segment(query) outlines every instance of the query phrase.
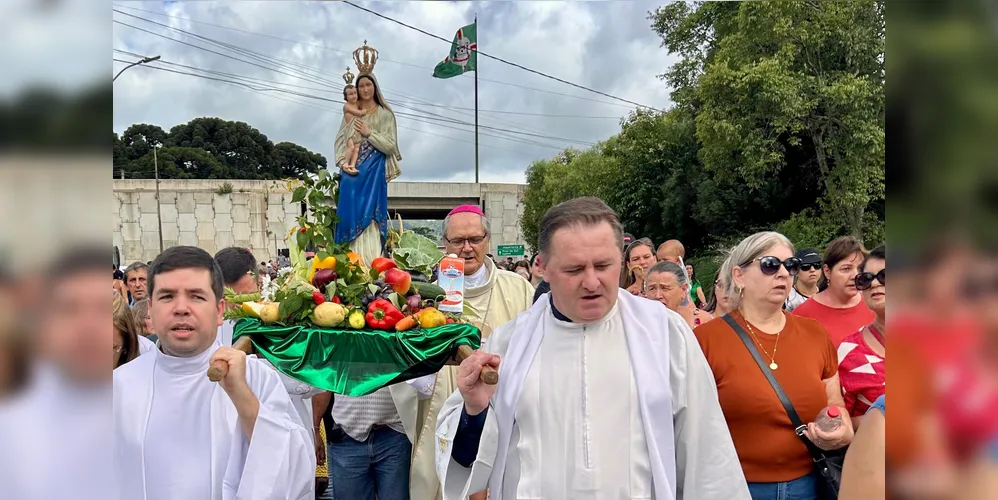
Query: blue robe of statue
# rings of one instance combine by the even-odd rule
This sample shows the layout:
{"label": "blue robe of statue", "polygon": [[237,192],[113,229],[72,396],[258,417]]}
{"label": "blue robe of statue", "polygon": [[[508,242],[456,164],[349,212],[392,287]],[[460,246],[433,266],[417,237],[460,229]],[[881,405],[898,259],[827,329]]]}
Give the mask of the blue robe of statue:
{"label": "blue robe of statue", "polygon": [[365,140],[361,144],[356,167],[359,172],[356,176],[341,172],[337,213],[340,220],[336,225],[335,242],[339,244],[353,241],[373,222],[377,223],[380,229],[382,246],[387,239],[388,195],[386,177],[386,155],[373,147],[369,141]]}

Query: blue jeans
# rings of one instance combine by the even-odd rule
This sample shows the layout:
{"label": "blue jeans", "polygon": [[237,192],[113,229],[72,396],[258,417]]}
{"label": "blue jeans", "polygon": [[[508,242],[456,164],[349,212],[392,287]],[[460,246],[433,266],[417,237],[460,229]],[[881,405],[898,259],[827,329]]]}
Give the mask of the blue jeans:
{"label": "blue jeans", "polygon": [[749,482],[748,485],[752,500],[818,500],[818,477],[816,472],[808,475],[788,482],[766,483],[757,483]]}
{"label": "blue jeans", "polygon": [[409,488],[412,445],[406,435],[385,427],[372,430],[366,441],[361,442],[344,435],[342,442],[327,444],[327,459],[329,474],[329,486],[327,493],[332,492],[332,498],[339,500],[409,500]]}

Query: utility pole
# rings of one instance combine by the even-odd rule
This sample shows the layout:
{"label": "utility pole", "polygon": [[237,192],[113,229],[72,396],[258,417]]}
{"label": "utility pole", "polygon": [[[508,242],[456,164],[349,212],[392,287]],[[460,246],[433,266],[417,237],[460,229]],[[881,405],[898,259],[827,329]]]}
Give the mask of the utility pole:
{"label": "utility pole", "polygon": [[475,49],[474,89],[475,95],[475,183],[478,184],[480,180],[479,159],[479,137],[478,86],[479,61],[477,59],[477,48],[480,43],[480,37],[478,32],[477,19],[477,14],[476,12],[474,21],[475,27],[476,48]]}
{"label": "utility pole", "polygon": [[154,61],[159,60],[161,56],[157,55],[158,56],[144,58],[123,68],[123,69],[116,74],[112,81],[113,82],[126,70],[132,67]]}
{"label": "utility pole", "polygon": [[159,232],[159,253],[162,254],[164,250],[163,233],[162,219],[161,214],[160,191],[160,186],[158,172],[158,164],[157,149],[161,146],[157,144],[153,146],[154,160],[155,192],[155,196],[157,204],[157,216]]}

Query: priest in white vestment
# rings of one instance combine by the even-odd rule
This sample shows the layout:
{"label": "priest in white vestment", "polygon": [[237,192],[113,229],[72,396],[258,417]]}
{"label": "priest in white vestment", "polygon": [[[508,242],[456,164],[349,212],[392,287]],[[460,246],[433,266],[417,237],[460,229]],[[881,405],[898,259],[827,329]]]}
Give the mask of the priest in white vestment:
{"label": "priest in white vestment", "polygon": [[[17,283],[0,282],[0,309],[0,337],[14,333],[23,337],[15,339],[16,350],[0,353],[16,363],[3,368],[17,368],[16,364],[24,363],[26,379],[20,382],[16,376],[0,383],[0,499],[33,500],[71,499],[78,500],[106,500],[111,496],[113,475],[108,444],[112,442],[111,406],[112,402],[111,379],[107,364],[120,354],[110,350],[108,321],[111,311],[111,302],[106,291],[106,250],[99,248],[68,248],[50,262],[39,262],[23,270],[45,270],[43,276],[22,276],[21,283],[47,291],[36,304]],[[25,318],[38,318],[41,324],[35,324]]]}
{"label": "priest in white vestment", "polygon": [[[311,500],[314,495],[315,454],[310,439],[277,374],[254,357],[218,343],[217,334],[224,308],[221,272],[211,255],[198,248],[178,246],[165,250],[149,269],[150,311],[155,331],[159,334],[159,347],[154,354],[142,356],[113,372],[113,411],[115,427],[112,456],[116,500],[200,499],[211,500]],[[213,362],[222,362],[227,368],[227,374],[217,383],[210,382],[205,373]]]}
{"label": "priest in white vestment", "polygon": [[[457,255],[465,260],[465,274],[464,301],[473,310],[485,338],[496,327],[507,322],[530,307],[534,290],[528,281],[518,274],[499,268],[486,254],[490,244],[491,233],[488,220],[481,209],[473,205],[461,205],[452,210],[444,220],[443,239],[445,253]],[[437,440],[435,436],[437,417],[446,400],[457,388],[456,382],[457,366],[446,366],[436,374],[430,399],[420,402],[420,428],[413,450],[410,485],[411,498],[423,500],[441,500],[442,492],[435,468],[435,452]]]}
{"label": "priest in white vestment", "polygon": [[[458,375],[458,389],[447,401],[437,420],[437,468],[446,500],[458,500],[487,487],[493,500],[538,499],[606,500],[629,499],[700,499],[749,500],[749,491],[718,401],[715,382],[690,328],[680,316],[657,303],[620,291],[617,284],[621,265],[622,229],[613,211],[597,198],[580,198],[557,205],[543,217],[539,239],[540,266],[552,289],[529,309],[495,331],[484,349],[462,362]],[[479,380],[483,364],[499,369],[499,384],[490,387]]]}

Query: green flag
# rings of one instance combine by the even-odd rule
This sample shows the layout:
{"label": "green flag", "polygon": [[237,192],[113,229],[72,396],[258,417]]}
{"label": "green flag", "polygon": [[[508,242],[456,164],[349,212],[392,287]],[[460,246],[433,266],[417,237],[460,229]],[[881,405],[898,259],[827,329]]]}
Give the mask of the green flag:
{"label": "green flag", "polygon": [[475,71],[477,67],[477,24],[470,24],[458,30],[453,40],[449,55],[434,68],[433,77],[438,78],[449,78],[460,75],[468,71]]}

